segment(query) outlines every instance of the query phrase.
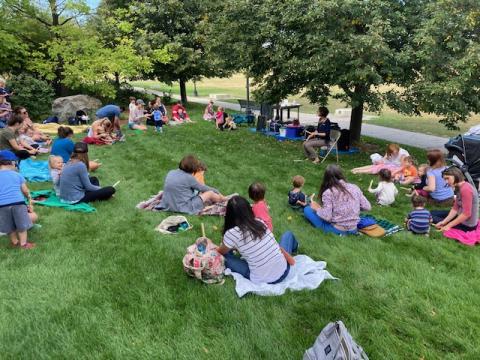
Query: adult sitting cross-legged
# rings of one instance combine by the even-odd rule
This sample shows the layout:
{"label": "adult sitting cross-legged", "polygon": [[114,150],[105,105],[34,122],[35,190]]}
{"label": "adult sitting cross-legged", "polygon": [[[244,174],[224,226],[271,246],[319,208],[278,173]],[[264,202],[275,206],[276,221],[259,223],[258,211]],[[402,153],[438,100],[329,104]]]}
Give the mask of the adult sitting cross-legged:
{"label": "adult sitting cross-legged", "polygon": [[330,121],[328,118],[329,110],[325,107],[319,107],[317,114],[319,117],[317,128],[314,132],[310,132],[303,144],[305,155],[311,160],[315,163],[319,163],[318,151],[317,149],[328,145],[330,141],[330,132],[331,126]]}
{"label": "adult sitting cross-legged", "polygon": [[14,153],[20,160],[29,158],[31,156],[37,154],[37,149],[34,148],[25,143],[18,143],[17,138],[19,135],[19,131],[23,124],[24,118],[18,114],[11,117],[7,122],[7,127],[0,130],[0,150],[8,150]]}
{"label": "adult sitting cross-legged", "polygon": [[178,169],[169,171],[164,182],[163,194],[160,205],[163,210],[192,214],[198,214],[205,206],[217,203],[226,200],[226,197],[221,194],[217,189],[199,183],[193,175],[199,170],[201,164],[197,157],[193,155],[186,155],[180,162]]}
{"label": "adult sitting cross-legged", "polygon": [[336,165],[329,165],[326,169],[319,193],[318,197],[321,202],[312,201],[310,205],[304,208],[304,215],[315,227],[320,229],[327,233],[332,233],[340,235],[356,234],[361,211],[370,211],[371,205],[358,186],[347,182],[343,173],[340,167]]}
{"label": "adult sitting cross-legged", "polygon": [[465,181],[465,177],[460,169],[456,167],[450,167],[443,171],[443,177],[445,181],[450,187],[455,189],[456,196],[453,206],[450,211],[446,210],[431,210],[434,226],[441,231],[447,231],[453,228],[466,232],[476,230],[479,218],[479,200],[478,193],[474,187],[469,182]]}
{"label": "adult sitting cross-legged", "polygon": [[177,124],[187,122],[192,122],[187,112],[185,107],[183,106],[181,101],[178,101],[172,108],[172,119],[174,120],[174,124],[177,123]]}
{"label": "adult sitting cross-legged", "polygon": [[80,142],[75,144],[74,149],[69,161],[64,166],[60,178],[59,188],[61,201],[66,203],[73,204],[80,202],[90,202],[100,200],[106,200],[111,198],[115,192],[115,188],[111,186],[101,188],[98,179],[94,177],[89,177],[88,170],[89,172],[88,145]]}
{"label": "adult sitting cross-legged", "polygon": [[[223,243],[216,251],[224,255],[226,267],[255,283],[266,283],[275,284],[280,282],[287,277],[290,267],[296,261],[290,256],[299,246],[291,231],[283,234],[279,243],[275,239],[274,235],[260,219],[255,218],[252,208],[246,199],[240,196],[234,196],[228,201],[223,232]],[[239,252],[240,257],[233,254],[234,248]]]}

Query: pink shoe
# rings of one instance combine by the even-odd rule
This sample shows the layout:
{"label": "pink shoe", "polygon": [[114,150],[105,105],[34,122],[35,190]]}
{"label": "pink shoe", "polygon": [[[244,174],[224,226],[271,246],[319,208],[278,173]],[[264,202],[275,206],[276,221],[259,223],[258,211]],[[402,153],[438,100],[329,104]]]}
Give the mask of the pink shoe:
{"label": "pink shoe", "polygon": [[31,243],[27,242],[24,244],[19,246],[22,248],[25,249],[31,249],[35,247],[36,245],[35,243]]}

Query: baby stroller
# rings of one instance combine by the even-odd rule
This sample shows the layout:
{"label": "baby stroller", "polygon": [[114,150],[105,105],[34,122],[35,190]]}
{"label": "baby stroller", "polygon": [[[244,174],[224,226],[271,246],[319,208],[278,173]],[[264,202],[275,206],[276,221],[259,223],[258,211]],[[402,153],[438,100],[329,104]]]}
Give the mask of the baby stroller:
{"label": "baby stroller", "polygon": [[480,183],[480,136],[476,135],[459,135],[451,139],[444,145],[448,152],[447,160],[451,162],[454,165],[460,168],[465,175],[467,180],[477,189],[480,189],[479,185]]}

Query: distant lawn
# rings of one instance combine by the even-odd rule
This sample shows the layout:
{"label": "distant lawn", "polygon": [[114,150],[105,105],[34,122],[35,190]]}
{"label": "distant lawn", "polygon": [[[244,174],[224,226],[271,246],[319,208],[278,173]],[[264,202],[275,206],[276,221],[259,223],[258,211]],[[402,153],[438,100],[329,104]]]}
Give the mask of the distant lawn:
{"label": "distant lawn", "polygon": [[479,124],[480,120],[480,116],[474,116],[469,122],[459,124],[460,130],[448,130],[443,124],[439,123],[439,119],[432,116],[410,117],[390,112],[385,112],[378,117],[368,120],[368,124],[378,125],[388,127],[400,129],[420,133],[448,137],[452,137],[465,132],[472,126]]}
{"label": "distant lawn", "polygon": [[[356,340],[372,359],[480,359],[480,247],[470,248],[444,238],[434,231],[429,238],[402,233],[380,239],[326,235],[310,226],[299,213],[287,207],[287,196],[292,176],[302,174],[306,179],[305,192],[317,193],[325,166],[335,161],[333,157],[321,166],[292,161],[302,157],[301,143],[282,143],[242,128],[236,132],[217,132],[212,124],[199,120],[196,124],[167,128],[162,136],[150,130],[142,136],[127,130],[127,143],[111,146],[90,147],[90,157],[104,163],[96,174],[105,186],[121,180],[114,200],[96,204],[97,212],[93,214],[71,213],[56,209],[36,207],[42,228],[31,231],[30,239],[39,245],[32,251],[9,250],[7,237],[0,237],[0,359],[79,359],[300,359],[305,349],[312,345],[320,330],[330,321],[343,320]],[[327,281],[314,291],[290,292],[280,297],[236,296],[231,278],[222,286],[208,286],[185,276],[181,261],[186,249],[200,234],[200,223],[205,223],[208,236],[218,244],[221,240],[222,218],[187,216],[195,228],[191,231],[172,236],[161,235],[153,230],[168,214],[138,211],[135,205],[161,189],[166,171],[176,168],[181,157],[193,152],[208,164],[207,183],[227,194],[237,192],[246,196],[249,183],[257,180],[265,182],[276,236],[292,229],[300,243],[300,253],[328,263],[328,269],[340,281]],[[372,213],[401,225],[410,208],[409,201],[402,191],[393,207],[374,206]],[[341,164],[346,170],[369,162],[368,153],[341,157]],[[347,177],[365,191],[372,176],[354,176],[347,173]],[[204,107],[188,106],[193,119],[200,119]],[[408,148],[422,162],[424,151]],[[30,185],[31,189],[51,188],[49,183]],[[384,148],[384,142],[366,139]]]}

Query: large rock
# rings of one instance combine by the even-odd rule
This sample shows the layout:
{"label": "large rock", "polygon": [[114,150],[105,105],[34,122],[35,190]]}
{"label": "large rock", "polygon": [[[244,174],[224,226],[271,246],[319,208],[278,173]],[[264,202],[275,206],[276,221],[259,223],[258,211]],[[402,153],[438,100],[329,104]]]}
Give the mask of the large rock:
{"label": "large rock", "polygon": [[60,122],[64,122],[68,120],[69,117],[75,116],[77,110],[84,110],[87,114],[92,115],[91,112],[101,107],[101,101],[95,98],[85,95],[76,95],[74,96],[63,97],[55,99],[52,105],[52,113],[60,119]]}

